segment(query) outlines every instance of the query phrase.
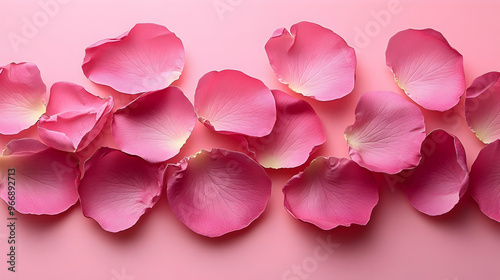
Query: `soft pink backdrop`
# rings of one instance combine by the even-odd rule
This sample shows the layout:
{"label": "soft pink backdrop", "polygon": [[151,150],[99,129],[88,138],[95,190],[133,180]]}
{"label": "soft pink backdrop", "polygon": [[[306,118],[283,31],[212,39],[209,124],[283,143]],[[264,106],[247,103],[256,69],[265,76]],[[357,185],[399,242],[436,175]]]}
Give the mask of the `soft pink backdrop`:
{"label": "soft pink backdrop", "polygon": [[[0,279],[146,280],[151,279],[421,279],[431,280],[500,279],[500,223],[491,220],[480,212],[475,202],[467,195],[452,212],[440,217],[428,217],[413,209],[400,189],[388,187],[383,177],[379,176],[381,197],[368,225],[324,231],[294,219],[284,209],[281,188],[288,179],[303,168],[268,172],[274,181],[272,195],[265,213],[247,229],[214,240],[194,234],[174,217],[164,196],[133,228],[117,234],[105,232],[96,222],[83,216],[79,203],[58,216],[17,215],[17,273],[7,272],[6,203],[0,203]],[[131,99],[87,80],[81,70],[85,47],[101,39],[117,36],[139,22],[150,22],[165,25],[180,37],[186,49],[186,66],[180,80],[176,82],[192,102],[198,78],[210,70],[236,69],[260,79],[269,87],[291,92],[278,82],[267,60],[264,45],[274,30],[304,20],[315,22],[335,31],[356,49],[358,62],[355,92],[340,100],[322,103],[307,99],[321,117],[328,135],[327,143],[313,155],[347,157],[347,146],[343,137],[344,128],[353,122],[355,104],[361,93],[372,90],[391,90],[401,93],[385,63],[384,51],[389,38],[398,31],[408,28],[433,28],[442,32],[453,47],[463,54],[467,85],[476,77],[488,71],[500,70],[499,1],[404,1],[392,0],[370,1],[284,1],[216,0],[194,1],[88,1],[66,0],[60,3],[48,0],[33,1],[1,0],[0,5],[0,66],[13,62],[29,61],[37,64],[48,87],[57,81],[69,81],[81,84],[92,93],[104,96],[113,93],[121,106]],[[444,113],[425,112],[428,132],[436,128],[443,128],[459,137],[465,145],[470,166],[483,146],[465,125],[462,101],[456,108]],[[238,148],[235,144],[197,124],[194,133],[180,153],[184,156],[213,147]],[[37,30],[23,34],[22,30],[27,21],[38,24]],[[329,252],[319,248],[326,241],[337,243],[336,248]],[[11,44],[9,37],[16,36],[25,37],[20,45]],[[36,129],[32,128],[16,137],[35,136]],[[57,4],[49,13],[41,6],[48,2]],[[292,276],[294,266],[300,267],[304,274]],[[0,137],[1,148],[13,137]]]}

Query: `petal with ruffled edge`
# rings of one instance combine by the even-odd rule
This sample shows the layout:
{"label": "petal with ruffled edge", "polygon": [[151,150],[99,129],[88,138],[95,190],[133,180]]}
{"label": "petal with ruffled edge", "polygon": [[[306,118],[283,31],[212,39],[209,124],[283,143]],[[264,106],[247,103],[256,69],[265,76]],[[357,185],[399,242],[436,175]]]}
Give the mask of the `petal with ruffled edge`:
{"label": "petal with ruffled edge", "polygon": [[288,85],[294,91],[321,101],[327,101],[341,98],[353,91],[355,79],[356,58],[354,49],[348,45],[341,37],[332,31],[319,25],[308,22],[301,22],[291,26],[290,33],[284,28],[277,29],[267,43],[265,47],[271,66],[281,82]]}
{"label": "petal with ruffled edge", "polygon": [[[14,201],[14,208],[21,213],[28,214],[47,214],[51,215],[63,212],[76,203],[78,199],[78,194],[77,189],[80,176],[78,166],[78,160],[74,154],[53,149],[48,147],[36,139],[26,139],[11,140],[7,145],[0,158],[0,196],[5,202]],[[9,187],[14,187],[15,194],[9,194]]]}
{"label": "petal with ruffled edge", "polygon": [[302,172],[292,177],[283,188],[285,199],[285,208],[296,218],[313,224],[324,230],[332,229],[340,225],[347,226],[354,224],[364,225],[368,223],[373,209],[378,202],[378,186],[371,172],[361,167],[354,162],[344,158],[326,157],[318,157]]}
{"label": "petal with ruffled edge", "polygon": [[412,170],[411,175],[405,178],[402,186],[412,205],[421,212],[431,216],[440,215],[449,212],[459,201],[467,189],[469,181],[469,174],[467,166],[465,150],[459,139],[442,130],[435,130],[428,135],[422,144],[421,152],[422,159],[418,166]]}
{"label": "petal with ruffled edge", "polygon": [[91,143],[103,128],[111,116],[111,112],[114,104],[111,96],[105,99],[99,97],[91,94],[79,85],[67,82],[57,82],[51,88],[49,102],[47,107],[47,111],[40,119],[38,126],[38,132],[42,141],[50,147],[64,151],[73,152],[81,151]]}
{"label": "petal with ruffled edge", "polygon": [[251,77],[239,71],[233,70],[224,70],[219,72],[213,71],[206,74],[200,79],[195,94],[194,103],[194,107],[199,119],[204,125],[213,130],[220,133],[231,134],[241,134],[256,137],[261,137],[269,134],[274,126],[276,119],[276,110],[274,98],[270,90],[259,80]]}
{"label": "petal with ruffled edge", "polygon": [[45,106],[48,98],[48,94],[46,87],[41,78],[40,72],[36,65],[29,63],[12,63],[0,68],[0,134],[13,135],[34,125],[45,112]]}
{"label": "petal with ruffled edge", "polygon": [[81,181],[78,191],[79,191],[82,210],[84,215],[97,221],[105,231],[118,232],[132,227],[147,210],[153,207],[161,195],[163,183],[164,166],[150,163],[139,157],[128,155],[118,150],[102,147],[85,163],[85,174]]}
{"label": "petal with ruffled edge", "polygon": [[217,237],[232,231],[239,230],[246,227],[264,211],[271,193],[271,181],[263,168],[245,154],[221,149],[213,149],[210,151],[202,150],[195,155],[184,159],[175,166],[167,185],[167,196],[172,210],[179,220],[196,233],[210,237]]}
{"label": "petal with ruffled edge", "polygon": [[398,84],[412,100],[426,109],[440,111],[445,111],[455,106],[459,101],[465,90],[465,78],[463,66],[463,56],[454,49],[453,49],[441,33],[432,29],[416,30],[410,29],[399,32],[390,39],[386,51],[386,63],[393,73]]}
{"label": "petal with ruffled edge", "polygon": [[481,150],[471,169],[469,191],[473,198],[475,199],[483,213],[492,219],[500,222],[500,144],[500,140],[496,140],[485,147]]}
{"label": "petal with ruffled edge", "polygon": [[185,97],[181,90],[175,87],[170,87],[163,90],[144,94],[123,108],[119,109],[113,116],[112,131],[113,137],[121,150],[127,153],[139,156],[150,162],[161,162],[169,159],[178,154],[180,149],[186,142],[195,126],[197,118],[192,105],[189,100]]}
{"label": "petal with ruffled edge", "polygon": [[183,44],[179,38],[165,27],[160,25],[148,23],[141,23],[136,25],[129,31],[116,38],[102,40],[88,47],[82,67],[84,74],[93,82],[109,86],[118,91],[129,94],[133,94],[163,89],[167,87],[174,81],[178,79],[184,67],[185,55]]}
{"label": "petal with ruffled edge", "polygon": [[475,79],[466,91],[465,112],[467,123],[471,129],[481,141],[487,144],[492,142],[500,138],[500,72],[489,72]]}
{"label": "petal with ruffled edge", "polygon": [[424,116],[418,107],[412,103],[407,101],[401,96],[392,92],[382,92],[369,92],[362,95],[359,100],[355,110],[356,119],[354,124],[346,128],[345,137],[349,146],[349,153],[351,158],[360,165],[372,171],[393,174],[397,173],[404,169],[416,167],[421,158],[420,147],[426,135],[425,130]]}
{"label": "petal with ruffled edge", "polygon": [[279,90],[273,90],[272,92],[275,99],[277,111],[277,119],[273,129],[269,135],[262,137],[247,137],[248,148],[258,162],[263,166],[267,168],[291,168],[299,166],[306,162],[310,155],[315,149],[326,141],[326,137],[321,120],[317,115],[312,107],[305,101],[294,98]]}

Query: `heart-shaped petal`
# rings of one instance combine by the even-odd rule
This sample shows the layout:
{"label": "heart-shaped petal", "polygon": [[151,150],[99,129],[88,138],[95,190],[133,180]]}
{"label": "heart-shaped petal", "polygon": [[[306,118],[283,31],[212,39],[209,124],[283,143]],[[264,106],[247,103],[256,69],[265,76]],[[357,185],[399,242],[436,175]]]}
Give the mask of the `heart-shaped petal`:
{"label": "heart-shaped petal", "polygon": [[500,72],[489,72],[475,79],[466,91],[465,112],[467,123],[471,129],[481,141],[487,144],[492,142],[500,138]]}
{"label": "heart-shaped petal", "polygon": [[0,68],[0,134],[13,135],[34,125],[46,110],[45,106],[48,98],[46,87],[41,78],[39,69],[32,63],[12,63]]}
{"label": "heart-shaped petal", "polygon": [[129,94],[133,94],[159,90],[167,87],[174,81],[178,79],[184,67],[185,55],[183,44],[179,38],[165,27],[160,25],[148,23],[141,23],[136,25],[129,31],[116,38],[102,40],[88,47],[82,67],[84,74],[93,82],[109,86],[118,91]]}
{"label": "heart-shaped petal", "polygon": [[102,147],[85,163],[85,174],[81,181],[78,191],[79,192],[82,209],[84,215],[97,221],[105,231],[118,232],[132,227],[147,210],[153,207],[160,197],[163,186],[163,174],[165,169],[162,165],[149,163],[139,157],[128,155],[118,150]]}
{"label": "heart-shaped petal", "polygon": [[185,97],[181,90],[175,87],[170,87],[163,90],[144,94],[123,108],[119,109],[113,116],[112,131],[113,137],[121,150],[127,153],[139,156],[150,162],[161,162],[169,159],[176,155],[189,137],[196,123],[196,116],[192,105],[189,100]]}
{"label": "heart-shaped petal", "polygon": [[462,55],[453,49],[441,33],[432,29],[416,30],[410,29],[399,32],[390,39],[386,51],[386,63],[393,73],[398,84],[412,100],[426,109],[440,111],[445,111],[456,105],[459,101],[465,90],[465,77],[463,67],[463,60]]}
{"label": "heart-shaped petal", "polygon": [[318,157],[302,172],[292,177],[282,189],[285,196],[285,208],[296,218],[313,224],[324,230],[332,229],[340,225],[349,226],[354,223],[364,225],[369,221],[373,209],[378,202],[378,186],[372,174],[349,159],[330,157],[331,158]]}
{"label": "heart-shaped petal", "polygon": [[172,210],[179,220],[196,233],[211,237],[217,237],[232,231],[239,230],[246,227],[264,211],[271,193],[271,181],[263,168],[245,154],[221,149],[213,149],[210,151],[202,150],[195,155],[184,159],[175,167],[167,185],[167,196]]}
{"label": "heart-shaped petal", "polygon": [[354,124],[346,128],[345,137],[349,146],[349,153],[351,158],[360,165],[372,171],[393,174],[397,173],[404,169],[409,169],[417,166],[421,158],[420,148],[425,136],[425,126],[423,114],[417,106],[407,101],[401,96],[392,92],[369,92],[361,95],[355,110],[356,119]]}
{"label": "heart-shaped petal", "polygon": [[267,43],[265,47],[271,66],[281,82],[288,85],[294,91],[321,101],[327,101],[341,98],[353,91],[355,79],[356,58],[354,49],[348,45],[339,35],[328,29],[311,22],[301,22],[291,26],[290,33],[284,28],[277,29]]}
{"label": "heart-shaped petal", "polygon": [[28,138],[24,139],[13,140],[8,143],[0,158],[0,197],[8,203],[14,201],[14,208],[21,213],[28,214],[57,214],[63,212],[78,201],[78,193],[77,191],[80,175],[78,167],[78,160],[75,154],[61,151],[50,148],[37,140]]}

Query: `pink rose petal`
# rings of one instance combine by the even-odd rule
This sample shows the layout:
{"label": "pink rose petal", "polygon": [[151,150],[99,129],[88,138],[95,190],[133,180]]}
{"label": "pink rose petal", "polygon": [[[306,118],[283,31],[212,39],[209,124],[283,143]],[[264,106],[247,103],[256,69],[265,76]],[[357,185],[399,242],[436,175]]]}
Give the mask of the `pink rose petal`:
{"label": "pink rose petal", "polygon": [[487,144],[492,142],[500,138],[500,72],[489,72],[475,79],[466,91],[465,112],[468,125],[480,140]]}
{"label": "pink rose petal", "polygon": [[458,138],[449,134],[442,130],[435,130],[428,135],[422,144],[421,152],[422,156],[422,160],[417,167],[413,169],[411,175],[406,178],[402,186],[412,205],[421,212],[431,216],[440,215],[449,212],[458,202],[467,189],[469,181],[469,175],[467,166],[465,150]]}
{"label": "pink rose petal", "polygon": [[184,66],[185,54],[182,42],[176,35],[163,26],[149,23],[137,24],[129,31],[116,38],[103,40],[88,47],[82,67],[84,74],[93,82],[109,86],[118,91],[129,94],[133,94],[163,89],[179,78]]}
{"label": "pink rose petal", "polygon": [[276,30],[265,46],[270,63],[278,78],[282,83],[287,84],[294,91],[321,101],[327,101],[342,98],[354,89],[356,61],[355,51],[341,37],[330,30],[314,23],[306,22],[301,22],[290,27],[291,35],[284,27]]}
{"label": "pink rose petal", "polygon": [[420,151],[421,144],[425,137],[425,127],[423,114],[417,106],[407,101],[401,96],[392,92],[380,92],[368,92],[361,96],[355,109],[356,119],[354,124],[346,128],[345,137],[349,146],[349,153],[351,158],[360,165],[372,171],[393,174],[397,173],[404,169],[416,167],[421,158]]}
{"label": "pink rose petal", "polygon": [[161,162],[169,159],[176,155],[189,137],[196,123],[197,118],[192,105],[189,100],[185,97],[181,90],[175,87],[171,87],[155,92],[145,93],[125,107],[120,109],[114,114],[112,128],[113,137],[121,150],[127,153],[139,156],[150,162]]}
{"label": "pink rose petal", "polygon": [[386,63],[393,73],[398,84],[412,100],[426,109],[440,111],[445,111],[455,106],[459,101],[465,90],[465,80],[462,55],[452,48],[440,32],[430,29],[418,30],[408,29],[398,33],[391,38],[388,44],[386,52]]}
{"label": "pink rose petal", "polygon": [[470,182],[469,191],[478,204],[482,212],[490,218],[499,222],[500,222],[500,144],[500,140],[496,140],[483,148],[472,166],[470,174]]}
{"label": "pink rose petal", "polygon": [[347,226],[354,224],[366,225],[369,220],[371,213],[378,201],[378,186],[372,174],[352,161],[344,158],[326,157],[318,157],[302,172],[292,177],[282,189],[285,196],[285,208],[296,218],[313,224],[324,230],[332,229],[340,225]]}
{"label": "pink rose petal", "polygon": [[224,70],[219,72],[213,71],[206,74],[199,81],[195,94],[194,107],[200,121],[209,128],[217,132],[230,134],[232,133],[241,134],[249,136],[260,137],[267,135],[271,132],[276,120],[276,111],[275,102],[272,93],[261,81],[251,77],[239,71],[231,70]]}
{"label": "pink rose petal", "polygon": [[[78,160],[74,154],[56,150],[48,147],[36,139],[23,139],[13,140],[8,143],[0,158],[0,197],[8,203],[12,200],[15,202],[14,208],[21,213],[28,214],[47,214],[51,215],[63,212],[76,203],[78,199],[78,195],[77,188],[80,175],[78,168]],[[13,186],[15,190],[14,198],[9,193],[9,186]]]}
{"label": "pink rose petal", "polygon": [[172,210],[179,220],[196,233],[210,237],[214,237],[245,228],[263,212],[270,196],[271,190],[271,181],[263,168],[245,154],[221,149],[213,149],[209,151],[202,150],[195,155],[184,159],[174,167],[175,169],[167,184],[167,196]]}
{"label": "pink rose petal", "polygon": [[36,65],[29,63],[12,63],[0,68],[0,134],[13,135],[34,125],[45,111],[45,107],[48,97],[46,87],[41,78],[40,72]]}
{"label": "pink rose petal", "polygon": [[118,232],[132,227],[144,213],[155,205],[161,194],[163,186],[163,173],[165,169],[162,165],[148,163],[139,157],[128,155],[120,151],[104,147],[99,149],[85,164],[85,174],[80,183],[79,191],[81,204],[84,215],[97,221],[105,231]]}
{"label": "pink rose petal", "polygon": [[254,155],[256,160],[263,166],[267,168],[290,168],[299,166],[306,162],[310,155],[315,149],[326,141],[326,137],[321,120],[317,115],[312,107],[306,102],[290,96],[279,90],[273,90],[272,92],[275,99],[277,111],[277,118],[276,123],[272,131],[269,135],[260,138],[252,137],[247,137],[248,148]]}
{"label": "pink rose petal", "polygon": [[63,82],[57,82],[51,88],[51,92],[46,114],[41,117],[38,126],[38,130],[40,137],[44,143],[53,148],[69,152],[73,152],[80,151],[88,146],[95,138],[103,128],[111,115],[113,104],[113,100],[111,96],[107,99],[103,99],[88,92],[82,87],[73,83]]}

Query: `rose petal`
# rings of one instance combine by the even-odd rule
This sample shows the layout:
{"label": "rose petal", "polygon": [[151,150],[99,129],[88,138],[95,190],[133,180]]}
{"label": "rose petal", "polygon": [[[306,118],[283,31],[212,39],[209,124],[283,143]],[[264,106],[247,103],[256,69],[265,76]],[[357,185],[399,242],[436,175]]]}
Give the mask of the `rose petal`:
{"label": "rose petal", "polygon": [[421,152],[422,156],[422,160],[417,167],[413,169],[410,176],[406,177],[402,186],[412,205],[421,212],[431,216],[440,215],[449,212],[458,202],[467,189],[469,181],[469,175],[467,166],[465,150],[460,141],[457,137],[453,136],[442,130],[435,130],[428,135],[422,144]]}
{"label": "rose petal", "polygon": [[79,191],[81,204],[84,215],[97,221],[105,231],[118,232],[132,227],[147,210],[153,207],[159,198],[162,191],[164,166],[149,163],[139,157],[128,155],[120,151],[104,147],[99,149],[85,164],[85,174],[80,183]]}
{"label": "rose petal", "polygon": [[261,137],[270,133],[276,121],[276,111],[275,102],[272,93],[262,82],[239,71],[231,70],[224,70],[219,72],[213,71],[206,74],[199,81],[195,94],[194,107],[200,121],[212,130],[222,133],[234,133],[257,137]]}
{"label": "rose petal", "polygon": [[455,106],[459,101],[465,90],[465,80],[462,55],[452,48],[440,32],[430,29],[418,30],[408,29],[398,33],[391,38],[388,44],[386,52],[386,63],[393,73],[395,78],[399,85],[411,99],[421,106],[430,110],[445,111]]}
{"label": "rose petal", "polygon": [[368,92],[361,96],[355,109],[356,119],[354,124],[346,128],[345,137],[349,146],[349,153],[351,158],[360,165],[372,171],[393,174],[397,173],[404,169],[416,167],[421,158],[420,151],[421,144],[425,137],[425,127],[423,114],[418,107],[393,92],[380,92]]}
{"label": "rose petal", "polygon": [[[63,212],[78,201],[78,196],[77,188],[79,179],[78,160],[74,154],[60,151],[50,148],[37,140],[33,139],[19,139],[10,141],[7,145],[0,158],[0,197],[8,203],[12,200],[15,202],[15,209],[21,213],[28,214],[47,214],[51,215]],[[10,187],[14,187],[14,194],[8,192]],[[14,195],[13,200],[11,195]]]}
{"label": "rose petal", "polygon": [[314,23],[306,22],[301,22],[290,27],[291,35],[284,27],[276,30],[265,46],[270,63],[278,78],[282,83],[287,84],[294,91],[321,101],[338,99],[350,93],[354,89],[356,61],[355,51],[341,37],[330,30]]}
{"label": "rose petal", "polygon": [[167,184],[167,196],[172,210],[179,220],[196,233],[211,237],[219,236],[229,232],[245,228],[263,212],[270,196],[271,188],[271,180],[260,165],[244,154],[221,149],[213,149],[209,151],[201,150],[198,154],[184,159],[177,165]]}
{"label": "rose petal", "polygon": [[176,155],[189,137],[196,123],[196,116],[192,105],[188,99],[184,96],[181,90],[175,87],[170,87],[163,90],[144,94],[114,114],[112,128],[113,137],[121,150],[127,153],[139,156],[150,162],[161,162],[169,159]]}
{"label": "rose petal", "polygon": [[481,141],[487,144],[492,142],[500,138],[500,72],[489,72],[475,79],[466,91],[465,112],[468,125],[471,129]]}
{"label": "rose petal", "polygon": [[374,177],[370,172],[349,159],[330,157],[318,157],[302,172],[292,177],[282,189],[285,196],[285,208],[296,218],[313,224],[324,230],[332,229],[340,225],[349,226],[353,224],[365,225],[369,221],[371,213],[378,200],[378,187]]}
{"label": "rose petal", "polygon": [[470,174],[470,184],[469,188],[471,196],[475,199],[483,213],[492,219],[500,222],[500,144],[500,140],[496,140],[483,148],[472,166]]}
{"label": "rose petal", "polygon": [[0,68],[0,134],[12,135],[17,133],[34,125],[45,111],[45,105],[48,98],[46,87],[41,78],[40,72],[36,65],[29,63],[12,63]]}
{"label": "rose petal", "polygon": [[116,38],[103,40],[88,47],[82,67],[84,74],[95,83],[106,85],[124,93],[133,94],[163,89],[179,78],[184,66],[185,54],[182,42],[176,35],[163,26],[149,23],[142,23],[134,26],[131,30]]}
{"label": "rose petal", "polygon": [[248,148],[254,155],[256,160],[263,166],[267,168],[290,168],[299,166],[306,162],[310,155],[315,149],[326,141],[326,137],[321,120],[317,115],[312,107],[307,102],[292,97],[279,90],[273,90],[272,92],[275,99],[277,111],[277,118],[276,123],[272,131],[269,135],[260,138],[252,137],[247,137]]}
{"label": "rose petal", "polygon": [[70,152],[80,151],[89,145],[95,138],[103,128],[110,116],[113,106],[113,97],[103,99],[88,92],[82,87],[76,84],[65,82],[57,82],[51,88],[51,92],[46,114],[41,117],[38,126],[38,130],[40,137],[44,143],[53,148]]}

